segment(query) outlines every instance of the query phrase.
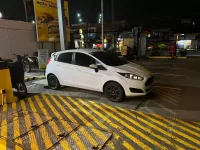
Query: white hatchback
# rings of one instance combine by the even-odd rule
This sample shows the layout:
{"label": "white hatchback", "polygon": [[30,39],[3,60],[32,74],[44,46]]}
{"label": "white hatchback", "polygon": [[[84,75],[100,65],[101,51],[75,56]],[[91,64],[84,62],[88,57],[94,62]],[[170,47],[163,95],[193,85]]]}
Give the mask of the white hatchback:
{"label": "white hatchback", "polygon": [[80,49],[78,50],[70,50],[53,53],[47,64],[46,75],[48,82],[49,87],[54,90],[58,90],[61,86],[68,86],[80,88],[90,90],[104,92],[107,98],[112,101],[118,102],[123,100],[126,95],[126,97],[139,96],[146,95],[152,91],[152,87],[154,80],[153,74],[143,67],[138,65],[134,63],[128,62],[120,57],[115,53],[100,51],[93,50],[89,49]]}

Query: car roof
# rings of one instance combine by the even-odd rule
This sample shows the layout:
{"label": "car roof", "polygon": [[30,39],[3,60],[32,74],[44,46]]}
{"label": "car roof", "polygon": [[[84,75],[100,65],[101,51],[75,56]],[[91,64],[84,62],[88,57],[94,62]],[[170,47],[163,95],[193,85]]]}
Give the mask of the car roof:
{"label": "car roof", "polygon": [[92,49],[69,49],[71,50],[66,50],[57,52],[57,54],[61,54],[67,52],[80,52],[87,53],[91,53],[99,51],[100,50]]}

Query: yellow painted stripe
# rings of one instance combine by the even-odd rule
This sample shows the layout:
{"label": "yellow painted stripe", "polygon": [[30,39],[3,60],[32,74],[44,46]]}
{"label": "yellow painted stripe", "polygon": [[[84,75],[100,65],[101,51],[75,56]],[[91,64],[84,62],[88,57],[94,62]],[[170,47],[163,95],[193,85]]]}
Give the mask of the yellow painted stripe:
{"label": "yellow painted stripe", "polygon": [[[135,115],[127,110],[123,109],[124,108],[117,107],[118,109],[128,114],[133,117],[149,126],[154,129],[168,136],[169,136],[169,137],[174,139],[175,137],[171,134],[165,131],[157,126],[156,126],[150,122],[147,121],[143,119],[138,116]],[[176,148],[180,150],[181,150],[185,149],[176,144],[171,142],[163,137],[159,135],[156,135],[152,132],[150,131],[152,130],[146,129],[147,133],[148,132],[159,139],[163,141],[171,146]],[[185,143],[183,142],[185,141],[181,142],[181,143]]]}
{"label": "yellow painted stripe", "polygon": [[7,111],[8,107],[7,109],[7,104],[3,105],[3,110],[4,112]]}
{"label": "yellow painted stripe", "polygon": [[[56,116],[57,117],[62,119],[62,117],[51,103],[48,98],[44,95],[42,95],[43,98],[47,104],[49,106]],[[83,143],[77,135],[78,134],[73,134],[74,140],[77,141],[77,145],[83,149],[81,150],[86,150],[87,149]]]}
{"label": "yellow painted stripe", "polygon": [[[18,116],[18,113],[16,113],[14,118],[13,121],[14,131],[13,129],[14,133],[14,138],[21,136],[20,135],[20,128]],[[17,110],[16,102],[13,102],[12,104],[12,108],[13,110]],[[17,142],[18,143],[22,145],[22,140],[20,139],[18,139]],[[15,146],[15,150],[20,150],[22,149],[18,147],[20,146]]]}
{"label": "yellow painted stripe", "polygon": [[[71,97],[67,97],[69,101],[71,101],[75,106],[76,104],[76,107],[86,114],[91,120],[96,121],[96,122],[98,125],[100,127],[106,130],[109,129],[105,126],[104,125],[104,124],[98,121],[97,118],[96,118],[92,115],[90,114],[92,113],[90,113],[86,110],[78,103],[73,99]],[[92,127],[94,126],[89,122]]]}
{"label": "yellow painted stripe", "polygon": [[[77,106],[77,108],[78,108],[83,112],[92,120],[101,128],[103,128],[105,130],[109,131],[109,130],[102,122],[98,121],[99,120],[92,115],[91,114],[90,112],[89,112],[78,103],[70,97],[68,97],[69,100]],[[126,147],[124,148],[130,149],[134,149],[129,143],[123,140],[123,145]],[[116,149],[114,146],[113,142],[109,142],[111,143],[108,145],[111,149]],[[113,137],[116,138],[116,136]]]}
{"label": "yellow painted stripe", "polygon": [[[64,111],[65,116],[71,120],[73,122],[77,124],[79,124],[76,120],[75,118],[74,120],[74,117],[61,105],[55,97],[51,96],[50,96],[54,102],[58,107],[59,108],[60,108],[63,113]],[[61,99],[60,97],[58,97],[62,100],[62,96]],[[66,101],[65,99],[64,101]]]}
{"label": "yellow painted stripe", "polygon": [[[149,116],[139,112],[136,112],[143,116],[152,121],[158,124],[171,131],[184,137],[183,135],[186,135],[185,139],[186,138],[188,138],[188,135],[185,134],[179,131],[174,129],[175,128],[170,127],[165,124],[150,117]],[[174,137],[175,140],[187,146],[188,147],[189,147],[193,149],[198,149],[196,146],[192,145],[188,142],[184,141],[177,137]],[[195,142],[197,141],[195,138]],[[194,138],[190,137],[193,139],[194,139]],[[199,143],[200,142],[196,143],[199,144]]]}
{"label": "yellow painted stripe", "polygon": [[[77,111],[73,113],[77,113],[77,115],[81,117],[78,117],[88,126],[94,128],[94,126],[90,123],[92,122],[89,122],[85,119],[84,118],[78,111]],[[102,140],[106,141],[107,139],[107,138],[102,132],[98,132],[96,135],[100,137]],[[73,104],[74,102],[74,105],[78,106],[78,102],[77,104],[71,97],[67,97]],[[79,106],[78,109],[80,110]],[[69,107],[72,108],[74,107]],[[71,106],[70,104],[69,106]],[[73,110],[75,110],[74,108]],[[66,100],[65,101],[66,103]]]}
{"label": "yellow painted stripe", "polygon": [[[60,96],[58,96],[60,100],[64,102],[73,112],[76,116],[80,118],[85,124],[88,124],[89,122],[75,109],[64,99]],[[94,139],[93,139],[89,133],[84,128],[80,128],[80,130],[84,136],[88,138],[89,142],[96,147],[97,145],[98,147],[98,142]],[[52,99],[64,113],[66,116],[67,118],[68,116],[72,117],[68,112],[55,98],[56,97],[51,96]],[[94,126],[90,123],[89,126],[92,127]],[[101,137],[102,135],[100,134],[99,136]]]}
{"label": "yellow painted stripe", "polygon": [[200,122],[195,122],[193,120],[192,124],[193,123],[197,125],[200,125]]}
{"label": "yellow painted stripe", "polygon": [[[5,138],[7,138],[7,121],[5,120],[4,119],[1,123],[1,136]],[[5,139],[0,138],[0,150],[6,150],[7,148],[7,143]],[[4,112],[7,111],[7,104],[3,105],[3,110]]]}
{"label": "yellow painted stripe", "polygon": [[177,127],[177,124],[161,116],[154,114],[151,115],[162,120],[172,125],[172,126],[176,126],[176,127],[188,132],[189,133],[194,135],[198,137],[200,137],[200,134],[185,127],[180,125],[180,123]]}
{"label": "yellow painted stripe", "polygon": [[[156,120],[152,118],[151,118],[148,116],[144,114],[141,115],[143,115],[150,118],[151,120],[157,123],[166,128],[167,126],[168,128],[168,129],[176,133],[177,134],[178,134],[188,139],[189,140],[190,140],[199,145],[200,145],[200,141],[190,136],[175,129],[171,127],[168,127],[166,124],[159,122]],[[164,118],[155,114],[152,115],[163,119],[164,121]],[[142,114],[140,112],[137,113]],[[179,121],[181,121],[180,119]],[[175,123],[174,125],[176,125]],[[192,133],[194,133],[193,131]]]}
{"label": "yellow painted stripe", "polygon": [[0,138],[0,150],[7,150],[6,143],[7,143],[5,139]]}
{"label": "yellow painted stripe", "polygon": [[5,138],[5,139],[1,139],[0,137],[0,143],[1,147],[0,145],[1,149],[2,150],[6,150],[7,148],[7,144],[6,140],[5,140],[7,137],[7,121],[5,120],[3,120],[1,124],[1,136]]}
{"label": "yellow painted stripe", "polygon": [[5,120],[3,120],[1,124],[2,124],[1,129],[1,136],[5,138],[7,138],[7,121]]}
{"label": "yellow painted stripe", "polygon": [[[28,142],[30,142],[31,149],[38,150],[39,150],[38,146],[36,145],[38,145],[36,141],[36,138],[34,132],[30,132],[29,135],[28,133],[29,139],[34,139]],[[25,120],[26,124],[25,122],[25,125],[28,131],[29,130],[31,129],[29,127],[28,124],[31,125],[31,122],[30,117],[27,113],[27,118]],[[21,106],[23,110],[26,110],[26,108],[24,100],[20,100]]]}
{"label": "yellow painted stripe", "polygon": [[[98,106],[99,105],[94,104],[95,106],[103,111],[109,115],[114,119],[120,123],[124,126],[131,130],[133,132],[140,136],[144,139],[148,141],[154,145],[160,148],[161,149],[167,149],[166,147],[158,143],[157,141],[153,140],[147,136],[143,133],[138,130],[137,130],[133,127],[129,125],[116,116],[117,115],[121,116],[122,117],[126,120],[130,122],[144,130],[146,132],[147,132],[156,137],[159,139],[159,138],[163,138],[161,136],[153,134],[153,132],[149,130],[150,129],[144,127],[134,120],[127,116],[121,113],[112,107],[109,106],[105,104],[102,105],[109,109],[113,112],[115,113],[111,113],[102,107]],[[116,115],[113,115],[114,114]]]}
{"label": "yellow painted stripe", "polygon": [[126,131],[120,128],[120,126],[117,126],[119,125],[113,123],[106,117],[98,111],[93,107],[90,105],[84,102],[83,100],[79,99],[78,99],[79,101],[91,110],[106,122],[113,127],[123,134],[127,137],[132,141],[142,148],[142,149],[151,150],[151,148],[142,142]]}
{"label": "yellow painted stripe", "polygon": [[[44,115],[49,116],[49,114],[47,110],[45,108],[38,96],[35,96],[35,99],[40,108],[44,114]],[[50,121],[50,125],[54,127],[52,128],[55,134],[56,133],[61,133],[60,129],[59,129],[54,121]],[[61,140],[60,143],[63,149],[71,150],[71,149],[67,141],[63,140]]]}
{"label": "yellow painted stripe", "polygon": [[[40,132],[41,134],[47,150],[49,148],[53,145],[50,139],[47,131],[45,127],[44,126],[40,126]],[[37,113],[33,113],[35,120],[36,121],[38,125],[42,124],[43,122],[40,116],[38,115],[35,114]],[[28,98],[28,100],[30,107],[33,112],[37,112],[37,111],[31,99],[32,98]]]}
{"label": "yellow painted stripe", "polygon": [[176,121],[181,123],[185,125],[198,131],[200,131],[200,128],[191,124],[188,123],[182,120],[176,118]]}

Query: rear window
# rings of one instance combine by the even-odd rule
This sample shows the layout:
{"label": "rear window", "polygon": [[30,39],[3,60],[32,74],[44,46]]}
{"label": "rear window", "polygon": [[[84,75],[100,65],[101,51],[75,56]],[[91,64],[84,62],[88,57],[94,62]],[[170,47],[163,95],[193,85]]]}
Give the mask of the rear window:
{"label": "rear window", "polygon": [[64,54],[60,54],[57,59],[58,62],[66,63],[71,64],[72,62],[72,54],[74,53],[62,53]]}

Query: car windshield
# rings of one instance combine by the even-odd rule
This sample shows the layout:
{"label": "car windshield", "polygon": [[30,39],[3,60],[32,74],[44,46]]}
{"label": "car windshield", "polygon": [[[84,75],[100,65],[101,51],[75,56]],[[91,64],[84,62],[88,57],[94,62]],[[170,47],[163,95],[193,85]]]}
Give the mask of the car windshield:
{"label": "car windshield", "polygon": [[125,59],[119,56],[114,52],[94,52],[90,54],[92,55],[104,63],[109,66],[119,66],[124,65],[128,63]]}

